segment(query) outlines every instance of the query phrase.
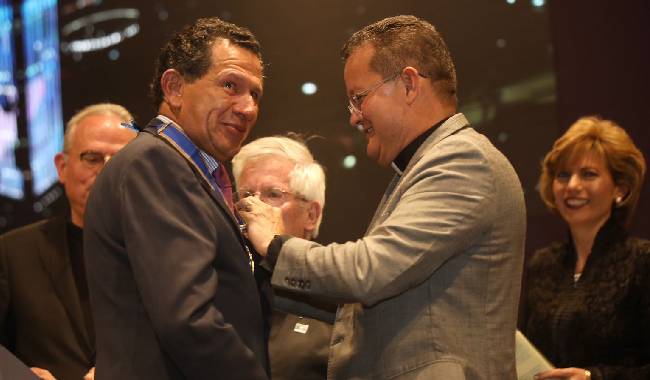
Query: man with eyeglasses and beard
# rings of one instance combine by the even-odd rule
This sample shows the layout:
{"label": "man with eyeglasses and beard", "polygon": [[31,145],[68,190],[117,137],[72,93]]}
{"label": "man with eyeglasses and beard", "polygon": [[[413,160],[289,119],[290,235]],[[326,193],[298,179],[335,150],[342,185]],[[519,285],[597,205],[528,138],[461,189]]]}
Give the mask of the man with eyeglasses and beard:
{"label": "man with eyeglasses and beard", "polygon": [[105,103],[87,106],[72,117],[66,126],[63,151],[55,156],[54,162],[70,208],[66,216],[52,218],[14,230],[0,237],[0,342],[31,368],[40,379],[77,380],[93,378],[95,347],[93,326],[84,266],[82,237],[87,198],[96,178],[107,160],[136,136],[135,131],[120,124],[133,120],[131,114],[122,106]]}
{"label": "man with eyeglasses and beard", "polygon": [[431,24],[412,16],[395,16],[376,22],[353,34],[343,48],[344,79],[349,99],[350,125],[361,127],[367,139],[367,154],[383,166],[392,165],[395,175],[388,187],[364,237],[354,241],[323,246],[310,241],[286,235],[276,211],[255,197],[247,197],[237,204],[247,222],[249,238],[259,253],[267,256],[266,264],[274,267],[272,281],[274,287],[310,296],[328,296],[342,304],[337,312],[330,345],[328,379],[440,379],[451,380],[472,379],[515,380],[514,336],[523,260],[525,225],[525,207],[521,185],[511,164],[487,139],[472,128],[463,114],[457,113],[456,76],[453,61],[442,37]]}

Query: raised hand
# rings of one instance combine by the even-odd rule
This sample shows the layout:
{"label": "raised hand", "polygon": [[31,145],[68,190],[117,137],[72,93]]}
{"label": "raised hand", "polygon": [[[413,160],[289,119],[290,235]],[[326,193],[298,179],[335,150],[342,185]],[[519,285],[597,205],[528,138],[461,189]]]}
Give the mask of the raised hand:
{"label": "raised hand", "polygon": [[268,246],[275,235],[284,233],[284,226],[281,211],[279,208],[271,206],[263,202],[257,197],[252,196],[241,199],[236,205],[240,214],[247,224],[247,236],[257,252],[262,256],[266,256]]}

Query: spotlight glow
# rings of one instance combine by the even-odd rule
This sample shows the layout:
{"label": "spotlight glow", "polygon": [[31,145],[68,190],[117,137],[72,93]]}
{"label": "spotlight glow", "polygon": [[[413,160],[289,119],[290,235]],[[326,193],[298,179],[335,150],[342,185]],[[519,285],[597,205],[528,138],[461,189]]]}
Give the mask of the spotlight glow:
{"label": "spotlight glow", "polygon": [[303,94],[308,95],[312,95],[316,93],[317,91],[317,86],[315,83],[311,82],[306,82],[302,85],[301,89]]}
{"label": "spotlight glow", "polygon": [[351,169],[355,167],[357,162],[357,160],[355,156],[353,155],[348,155],[346,156],[345,156],[342,163],[344,168],[349,169]]}
{"label": "spotlight glow", "polygon": [[111,49],[108,54],[108,56],[111,61],[116,61],[118,58],[119,60],[120,55],[119,51],[116,49]]}

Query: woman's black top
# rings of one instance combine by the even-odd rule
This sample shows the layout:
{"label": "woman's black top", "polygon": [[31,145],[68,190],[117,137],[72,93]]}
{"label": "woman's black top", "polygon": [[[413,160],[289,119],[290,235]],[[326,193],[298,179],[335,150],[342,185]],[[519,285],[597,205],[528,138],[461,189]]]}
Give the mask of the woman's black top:
{"label": "woman's black top", "polygon": [[578,280],[574,281],[576,254],[570,236],[567,242],[554,244],[535,253],[527,266],[523,301],[522,330],[534,345],[558,368],[575,367],[590,369],[593,379],[650,379],[650,241],[628,238],[624,228],[617,224],[613,217],[598,232],[592,251]]}

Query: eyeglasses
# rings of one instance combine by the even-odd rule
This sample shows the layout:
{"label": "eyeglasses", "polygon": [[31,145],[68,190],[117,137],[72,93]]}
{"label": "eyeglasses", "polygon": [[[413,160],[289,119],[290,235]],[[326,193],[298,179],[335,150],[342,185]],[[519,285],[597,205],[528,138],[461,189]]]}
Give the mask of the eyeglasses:
{"label": "eyeglasses", "polygon": [[244,189],[240,190],[236,193],[237,197],[236,201],[249,197],[254,196],[258,196],[263,202],[275,207],[279,207],[289,200],[287,199],[292,196],[296,199],[306,201],[306,199],[302,196],[289,191],[283,190],[275,187],[273,188],[267,188],[260,191],[255,191]]}
{"label": "eyeglasses", "polygon": [[110,155],[95,151],[85,151],[80,153],[79,157],[82,163],[87,167],[91,169],[97,169],[103,167],[106,162],[112,157]]}
{"label": "eyeglasses", "polygon": [[[401,74],[403,70],[401,70],[393,75],[381,80],[368,88],[362,91],[358,92],[354,94],[349,98],[349,102],[348,109],[351,114],[357,113],[358,115],[362,116],[361,106],[366,97],[373,91],[377,89],[383,85],[397,78]],[[419,76],[423,78],[428,78],[428,76],[418,73]]]}
{"label": "eyeglasses", "polygon": [[365,98],[373,91],[377,89],[388,82],[393,80],[398,77],[401,72],[399,72],[389,77],[385,78],[366,89],[361,91],[354,94],[349,98],[349,102],[348,109],[351,114],[357,113],[362,116],[361,106]]}

